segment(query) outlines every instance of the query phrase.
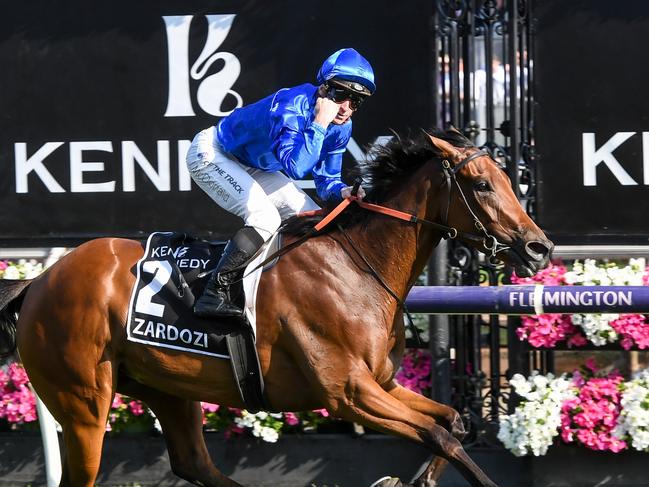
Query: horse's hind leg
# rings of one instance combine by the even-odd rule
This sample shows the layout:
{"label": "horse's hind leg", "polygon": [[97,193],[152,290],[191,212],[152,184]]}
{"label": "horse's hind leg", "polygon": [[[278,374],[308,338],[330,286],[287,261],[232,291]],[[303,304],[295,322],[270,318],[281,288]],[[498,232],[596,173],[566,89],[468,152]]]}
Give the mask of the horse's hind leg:
{"label": "horse's hind leg", "polygon": [[196,485],[211,487],[243,487],[224,475],[216,468],[211,459],[205,443],[202,428],[202,413],[200,403],[172,396],[132,381],[119,384],[118,391],[130,396],[135,397],[145,402],[156,416],[162,428],[168,451],[173,472],[180,477]]}
{"label": "horse's hind leg", "polygon": [[100,466],[102,447],[108,414],[113,397],[112,384],[112,374],[109,362],[105,362],[97,367],[94,372],[95,383],[86,382],[80,383],[73,380],[68,374],[69,370],[57,369],[57,373],[45,381],[37,370],[27,368],[31,381],[41,398],[63,429],[63,468],[61,486],[86,487],[93,487]]}
{"label": "horse's hind leg", "polygon": [[89,424],[76,421],[63,425],[64,449],[64,462],[61,486],[72,486],[76,487],[87,486],[93,486],[100,467],[102,442],[106,426],[105,420],[99,424]]}

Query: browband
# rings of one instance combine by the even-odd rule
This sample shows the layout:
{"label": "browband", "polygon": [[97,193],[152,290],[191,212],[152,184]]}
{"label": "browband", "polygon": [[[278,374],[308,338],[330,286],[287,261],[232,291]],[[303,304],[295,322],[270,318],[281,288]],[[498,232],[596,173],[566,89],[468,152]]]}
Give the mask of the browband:
{"label": "browband", "polygon": [[450,170],[454,173],[457,173],[463,167],[471,161],[479,157],[487,155],[490,155],[488,151],[485,149],[481,149],[464,159]]}

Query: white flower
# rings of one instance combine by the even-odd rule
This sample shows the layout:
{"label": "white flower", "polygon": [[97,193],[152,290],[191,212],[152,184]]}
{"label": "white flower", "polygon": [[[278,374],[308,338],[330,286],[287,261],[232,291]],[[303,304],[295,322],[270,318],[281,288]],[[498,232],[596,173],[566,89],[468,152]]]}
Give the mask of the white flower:
{"label": "white flower", "polygon": [[[264,424],[265,421],[269,419],[278,417],[278,414],[269,415],[269,413],[262,411],[253,414],[243,409],[240,417],[235,418],[235,424],[240,427],[249,429],[254,436],[260,438],[265,441],[273,443],[278,441],[279,436],[279,432],[273,428]],[[281,413],[279,413],[279,417],[282,417]]]}
{"label": "white flower", "polygon": [[519,395],[523,397],[532,390],[532,384],[527,381],[525,377],[521,374],[517,373],[509,381],[512,388],[514,388]]}
{"label": "white flower", "polygon": [[261,437],[264,441],[272,443],[274,443],[278,441],[279,436],[278,432],[274,429],[269,427],[262,427],[261,432]]}
{"label": "white flower", "polygon": [[268,417],[268,413],[264,411],[260,411],[255,414],[255,415],[259,420],[263,420],[267,418]]}
{"label": "white flower", "polygon": [[25,279],[32,279],[40,275],[43,271],[43,265],[34,260],[32,260],[25,263],[21,271]]}
{"label": "white flower", "polygon": [[621,399],[622,410],[614,434],[620,438],[630,437],[632,447],[637,450],[642,451],[649,451],[649,370],[646,369],[636,374],[633,380],[625,383]]}
{"label": "white flower", "polygon": [[597,261],[593,259],[586,259],[583,264],[579,261],[575,261],[572,270],[566,273],[564,277],[568,284],[586,285],[643,285],[642,279],[645,268],[645,259],[630,259],[628,265],[622,268],[615,263],[609,263],[602,265],[598,265]]}
{"label": "white flower", "polygon": [[600,346],[617,341],[619,335],[609,323],[619,318],[619,314],[575,314],[571,316],[571,322],[575,325],[581,327],[589,341],[598,346]]}
{"label": "white flower", "polygon": [[513,414],[501,416],[498,437],[503,444],[517,456],[522,456],[530,453],[536,456],[544,455],[554,439],[559,433],[561,405],[564,400],[576,394],[571,382],[563,375],[557,379],[553,374],[541,375],[536,370],[527,380],[518,373],[509,381],[515,392],[525,399],[516,409]]}
{"label": "white flower", "polygon": [[240,417],[235,418],[235,422],[238,426],[247,428],[251,428],[255,425],[256,421],[255,415],[251,414],[247,411],[243,410]]}
{"label": "white flower", "polygon": [[548,386],[549,382],[549,378],[543,375],[537,374],[539,375],[533,375],[532,379],[534,386],[538,389],[544,389]]}
{"label": "white flower", "polygon": [[4,271],[3,278],[6,279],[20,279],[20,272],[18,268],[14,265],[9,265]]}

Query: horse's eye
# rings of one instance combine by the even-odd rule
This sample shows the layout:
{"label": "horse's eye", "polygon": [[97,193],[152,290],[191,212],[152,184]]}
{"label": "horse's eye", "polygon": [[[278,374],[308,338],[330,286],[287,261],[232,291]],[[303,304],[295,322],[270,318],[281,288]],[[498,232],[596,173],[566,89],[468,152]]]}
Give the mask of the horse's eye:
{"label": "horse's eye", "polygon": [[476,191],[481,192],[486,192],[491,191],[491,188],[488,182],[484,181],[480,181],[476,183],[474,187]]}

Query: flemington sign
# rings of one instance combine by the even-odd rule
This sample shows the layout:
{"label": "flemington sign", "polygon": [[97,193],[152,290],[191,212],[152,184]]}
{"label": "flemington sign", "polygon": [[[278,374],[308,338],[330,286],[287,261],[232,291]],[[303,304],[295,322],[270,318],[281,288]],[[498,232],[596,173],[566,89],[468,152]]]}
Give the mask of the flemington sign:
{"label": "flemington sign", "polygon": [[644,42],[649,26],[649,9],[645,1],[623,0],[612,10],[610,2],[603,0],[573,1],[548,0],[534,3],[535,27],[534,80],[536,149],[538,153],[538,222],[557,244],[649,244],[647,213],[649,209],[649,111],[645,105],[646,80],[649,73]]}
{"label": "flemington sign", "polygon": [[441,286],[429,287],[425,286],[413,287],[406,301],[410,311],[434,314],[496,314],[519,315],[538,315],[546,313],[570,314],[575,313],[649,313],[649,286],[575,286],[513,285],[511,286],[477,286],[473,287]]}
{"label": "flemington sign", "polygon": [[[222,239],[240,224],[237,218],[221,210],[192,183],[183,160],[194,135],[242,105],[253,102],[282,87],[312,82],[323,59],[341,47],[355,47],[371,61],[377,75],[378,93],[354,116],[354,139],[345,160],[345,168],[363,154],[361,148],[393,129],[430,126],[432,115],[428,73],[429,11],[411,3],[390,5],[390,16],[369,13],[374,2],[364,1],[345,6],[345,17],[368,19],[362,24],[356,24],[351,34],[345,23],[333,23],[326,9],[294,0],[273,7],[266,2],[196,1],[127,2],[120,0],[89,5],[79,0],[61,5],[46,0],[6,5],[3,11],[5,27],[0,35],[0,57],[8,68],[0,71],[0,245],[72,244],[98,236],[116,235],[142,238],[154,230],[177,230]],[[390,93],[406,90],[408,97],[391,97]],[[393,43],[386,31],[405,42]],[[327,29],[328,36],[318,35],[322,27]],[[395,77],[394,72],[408,73],[407,77]],[[303,186],[309,188],[313,182],[304,180]]]}

